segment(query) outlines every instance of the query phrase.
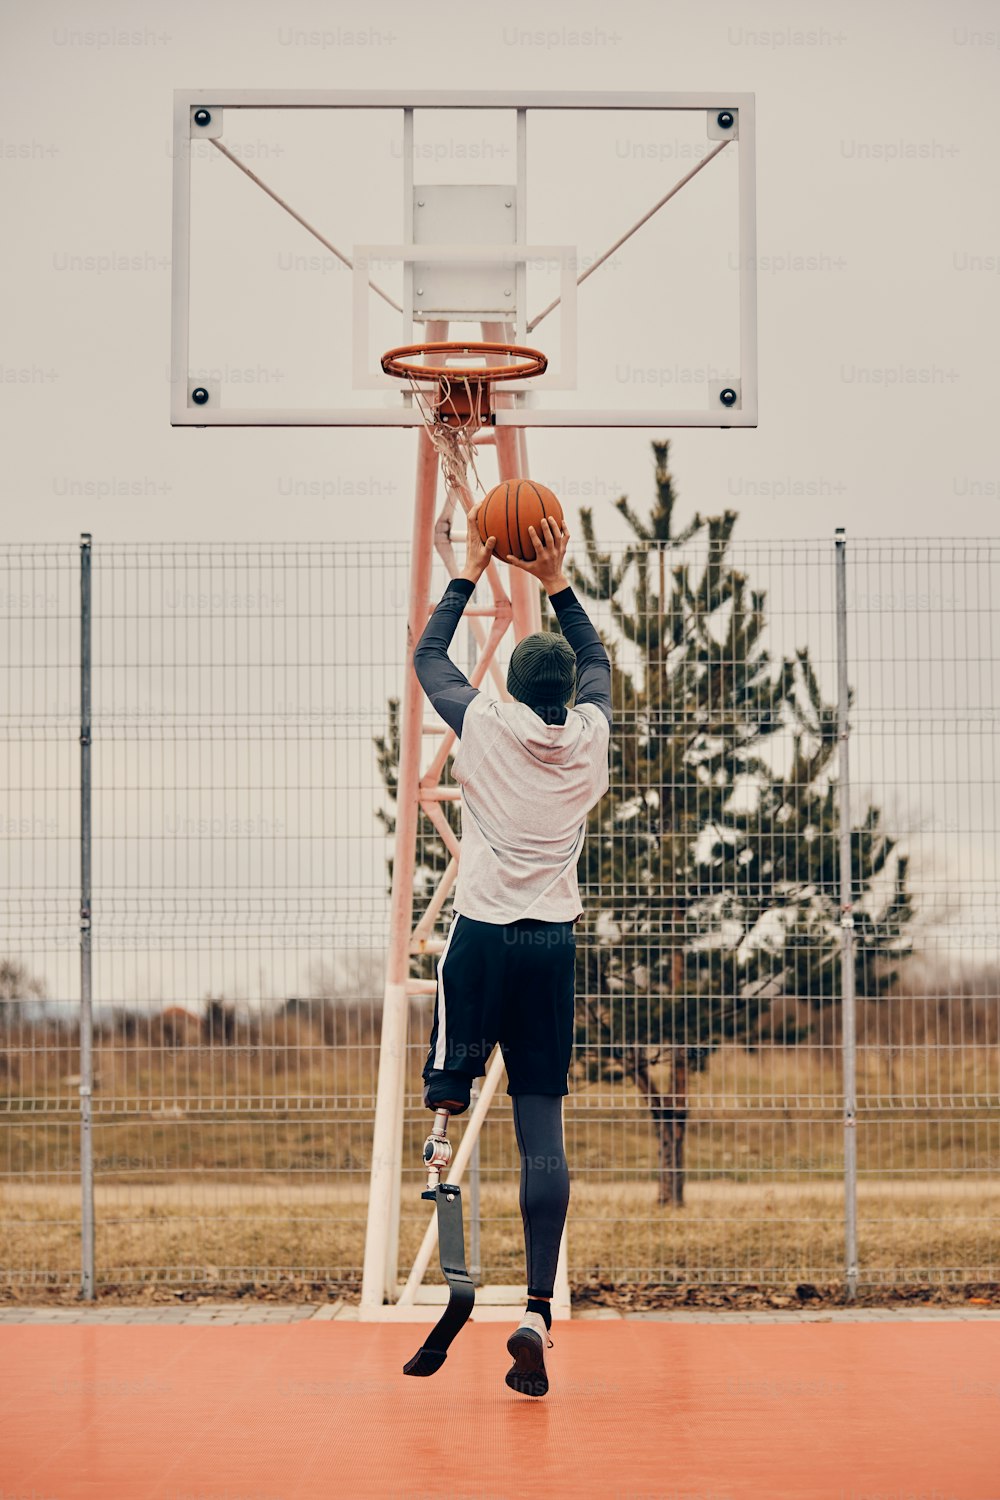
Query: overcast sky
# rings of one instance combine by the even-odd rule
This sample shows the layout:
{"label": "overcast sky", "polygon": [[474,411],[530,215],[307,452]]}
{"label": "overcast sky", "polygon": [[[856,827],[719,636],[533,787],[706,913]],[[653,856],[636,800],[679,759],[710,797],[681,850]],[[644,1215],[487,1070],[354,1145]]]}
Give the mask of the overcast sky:
{"label": "overcast sky", "polygon": [[[266,6],[260,3],[84,4],[7,2],[3,8],[2,86],[4,208],[4,536],[13,540],[134,538],[407,538],[415,442],[412,433],[315,430],[172,431],[168,419],[171,98],[174,87],[485,88],[755,91],[758,106],[760,421],[757,431],[683,431],[675,437],[674,468],[684,500],[705,510],[737,506],[744,537],[827,536],[838,523],[856,535],[992,535],[998,487],[996,369],[1000,204],[995,188],[995,115],[1000,66],[997,9],[985,3],[890,5],[652,4],[509,3],[490,9],[403,3]],[[647,432],[551,433],[530,436],[531,470],[564,480],[571,518],[581,497],[611,498],[622,490],[644,505],[652,489]],[[615,162],[582,160],[566,166],[591,196],[612,191]],[[626,349],[628,321],[646,318],[649,287],[621,287]],[[607,537],[625,537],[624,523],[606,506]],[[350,505],[350,488],[368,485],[370,503]],[[128,258],[129,269],[100,270],[107,257]]]}
{"label": "overcast sky", "polygon": [[[740,511],[740,540],[830,538],[839,524],[854,538],[995,537],[998,492],[996,345],[1000,263],[995,117],[1000,77],[1000,20],[987,3],[891,5],[683,4],[508,3],[490,10],[435,4],[260,5],[4,3],[0,41],[3,197],[3,541],[122,541],[408,541],[416,438],[412,431],[303,429],[172,430],[169,419],[172,96],[175,87],[731,91],[757,94],[760,420],[757,431],[679,431],[671,459],[683,509]],[[864,571],[860,547],[851,589],[857,741],[854,777],[921,839],[926,890],[965,880],[986,944],[994,943],[995,818],[992,564],[973,549],[950,574],[934,552]],[[646,364],[650,345],[674,369],[682,310],[693,360],[701,307],[709,358],[726,331],[698,258],[656,282],[648,272],[674,252],[699,201],[726,211],[723,157],[644,233],[640,260],[580,291],[622,317],[606,358]],[[652,501],[651,430],[531,432],[530,471],[560,490],[578,539],[578,504],[592,504],[601,540],[626,541],[629,529],[609,503],[624,491],[641,511]],[[619,227],[617,192],[643,169],[657,192],[676,179],[679,163],[601,147],[593,138],[534,188],[546,235],[595,254],[606,224]],[[206,347],[213,360],[254,363],[257,338],[284,326],[271,297],[287,297],[308,330],[313,296],[326,297],[335,278],[271,281],[257,299],[227,272],[225,241],[216,238],[214,279],[202,280],[201,316],[223,308]],[[314,253],[316,243],[206,147],[198,203],[247,246]],[[324,228],[336,219],[349,247],[382,210],[382,182],[367,173],[360,140],[353,161],[353,198],[331,205],[321,149],[312,172],[302,152],[249,163],[288,182]],[[393,650],[382,636],[369,686],[378,706],[398,685],[402,618]],[[70,805],[56,814],[66,862],[66,912],[73,914],[76,850]],[[162,817],[201,815],[240,779],[225,771],[206,804],[178,796]],[[788,587],[821,612],[812,578],[829,578],[816,558]],[[23,815],[42,816],[31,799],[52,775],[25,762]],[[593,243],[579,243],[569,218],[577,208],[592,215]],[[144,774],[121,763],[107,773],[135,790]],[[66,573],[67,604],[52,619],[70,620],[77,582]],[[914,728],[911,749],[889,727],[894,715]],[[931,751],[936,728],[948,727],[946,755]],[[59,653],[72,695],[71,653]],[[135,702],[151,701],[151,689],[137,681]],[[191,990],[175,974],[163,992]],[[126,610],[121,655],[131,650]],[[655,336],[668,306],[668,334]]]}

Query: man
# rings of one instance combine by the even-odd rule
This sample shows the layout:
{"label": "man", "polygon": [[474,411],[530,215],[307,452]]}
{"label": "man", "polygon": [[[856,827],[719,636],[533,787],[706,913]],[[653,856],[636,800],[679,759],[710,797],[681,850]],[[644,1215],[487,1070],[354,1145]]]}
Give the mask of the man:
{"label": "man", "polygon": [[540,631],[523,639],[512,652],[506,683],[514,701],[496,701],[475,689],[446,653],[465,606],[493,553],[497,539],[480,540],[475,509],[469,514],[466,566],[449,584],[414,651],[414,670],[434,708],[461,740],[451,768],[461,791],[462,841],[452,920],[437,968],[437,989],[428,1057],[423,1071],[425,1106],[460,1114],[469,1107],[471,1080],[485,1073],[486,1061],[498,1040],[503,1053],[521,1162],[520,1204],[524,1228],[528,1291],[527,1311],[507,1346],[515,1361],[505,1381],[521,1393],[542,1397],[549,1388],[544,1361],[557,1259],[570,1194],[561,1120],[574,1028],[575,924],[582,912],[576,871],[589,813],[609,788],[608,753],[612,713],[610,664],[606,650],[562,571],[570,531],[549,518],[541,519],[542,538],[530,527],[536,558],[526,563],[508,555],[507,562],[533,575],[546,590],[563,634]]}

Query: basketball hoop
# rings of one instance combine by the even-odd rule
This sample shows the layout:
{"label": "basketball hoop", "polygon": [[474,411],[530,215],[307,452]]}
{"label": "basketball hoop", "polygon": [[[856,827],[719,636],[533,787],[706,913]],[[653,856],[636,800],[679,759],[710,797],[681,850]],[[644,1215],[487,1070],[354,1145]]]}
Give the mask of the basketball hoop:
{"label": "basketball hoop", "polygon": [[[448,493],[438,522],[450,550],[450,520],[459,499],[466,514],[474,505],[469,473],[480,490],[484,489],[477,473],[474,440],[481,426],[494,424],[492,389],[495,382],[519,380],[543,374],[547,367],[547,356],[536,349],[503,342],[487,341],[479,342],[426,342],[397,347],[383,354],[380,365],[386,374],[407,380],[422,419],[426,435],[438,457]],[[481,362],[468,363],[473,357]]]}
{"label": "basketball hoop", "polygon": [[[435,423],[474,429],[493,422],[492,387],[495,382],[530,378],[543,374],[547,367],[547,356],[536,349],[499,342],[426,342],[397,347],[383,354],[381,365],[386,374],[410,380],[411,388]],[[460,364],[451,360],[450,355],[505,358],[506,363]],[[436,398],[420,388],[425,381],[437,385]],[[422,363],[426,356],[442,356],[440,362]]]}

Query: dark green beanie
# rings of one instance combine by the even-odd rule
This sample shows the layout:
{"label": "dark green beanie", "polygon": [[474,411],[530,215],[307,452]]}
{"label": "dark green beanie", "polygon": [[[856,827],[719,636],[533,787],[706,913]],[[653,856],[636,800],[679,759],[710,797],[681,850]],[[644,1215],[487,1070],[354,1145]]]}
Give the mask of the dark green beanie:
{"label": "dark green beanie", "polygon": [[513,697],[531,706],[563,705],[567,703],[573,691],[576,677],[576,658],[573,649],[563,635],[553,632],[537,632],[526,637],[514,648],[508,669],[507,686]]}

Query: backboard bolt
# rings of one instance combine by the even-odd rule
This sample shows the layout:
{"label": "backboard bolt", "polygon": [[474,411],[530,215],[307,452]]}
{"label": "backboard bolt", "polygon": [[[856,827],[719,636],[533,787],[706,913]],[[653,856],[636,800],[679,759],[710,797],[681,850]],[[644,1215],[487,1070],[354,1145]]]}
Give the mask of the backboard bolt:
{"label": "backboard bolt", "polygon": [[191,391],[191,399],[197,405],[205,405],[209,400],[209,392],[203,387],[198,387]]}
{"label": "backboard bolt", "polygon": [[211,123],[212,116],[209,110],[205,109],[200,109],[194,112],[194,123],[200,127],[205,127]]}
{"label": "backboard bolt", "polygon": [[733,406],[738,398],[735,389],[728,387],[723,389],[720,393],[719,399],[724,406],[729,407]]}
{"label": "backboard bolt", "polygon": [[417,288],[416,291],[418,296],[422,296],[423,294],[423,288]]}
{"label": "backboard bolt", "polygon": [[728,129],[732,127],[734,123],[734,114],[730,111],[721,111],[717,117],[717,123],[720,128],[724,129]]}
{"label": "backboard bolt", "polygon": [[504,289],[504,297],[509,297],[513,294],[510,289]]}
{"label": "backboard bolt", "polygon": [[417,203],[417,207],[421,207],[425,206],[425,201],[423,200],[418,200]]}
{"label": "backboard bolt", "polygon": [[505,200],[505,207],[507,208],[511,208],[512,206],[512,202],[511,200],[507,200],[506,202]]}

